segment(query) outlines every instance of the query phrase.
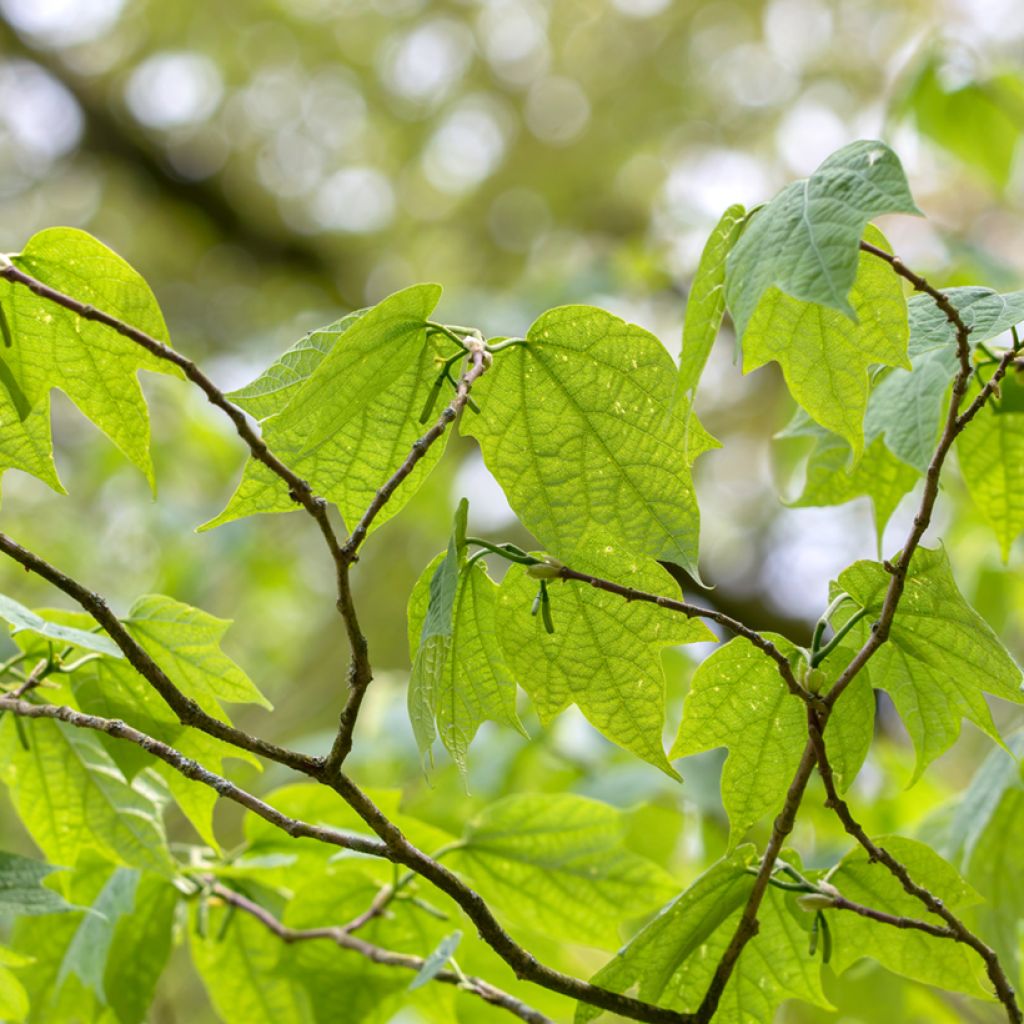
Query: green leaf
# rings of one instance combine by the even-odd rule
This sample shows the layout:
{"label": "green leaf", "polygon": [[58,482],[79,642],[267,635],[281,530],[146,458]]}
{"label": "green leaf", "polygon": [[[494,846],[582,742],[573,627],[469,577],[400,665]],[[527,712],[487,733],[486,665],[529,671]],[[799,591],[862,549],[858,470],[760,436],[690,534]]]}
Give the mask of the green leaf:
{"label": "green leaf", "polygon": [[[720,958],[731,939],[754,880],[743,868],[753,855],[753,847],[745,847],[707,871],[680,898],[653,921],[591,980],[622,992],[637,983],[639,998],[676,1010],[694,1012],[704,996]],[[822,989],[819,962],[808,954],[808,933],[784,893],[769,888],[759,911],[759,932],[745,947],[724,992],[714,1019],[717,1024],[761,1024],[774,1018],[777,1007],[788,998],[797,998],[827,1009],[831,1007]],[[575,1024],[586,1024],[600,1013],[580,1005]]]}
{"label": "green leaf", "polygon": [[[264,414],[263,435],[271,450],[320,494],[336,504],[350,529],[368,507],[382,483],[399,468],[424,430],[419,420],[424,398],[438,375],[439,342],[427,338],[426,321],[441,295],[438,285],[418,285],[396,293],[354,319],[347,317],[337,322],[333,347],[330,327],[309,339],[309,349],[281,357],[289,372],[276,365],[242,391],[242,405]],[[223,512],[199,529],[207,529],[251,514],[285,512],[298,508],[285,483],[261,463],[250,458],[237,489]],[[374,529],[402,508],[442,457],[447,434],[419,462],[375,520]],[[316,347],[331,347],[303,382],[293,379],[313,365]]]}
{"label": "green leaf", "polygon": [[[980,981],[984,966],[975,953],[963,945],[914,930],[897,929],[850,912],[828,911],[833,935],[832,967],[839,974],[861,959],[870,956],[891,971],[922,982],[986,999],[989,990]],[[847,899],[892,914],[926,920],[941,927],[946,922],[928,912],[920,901],[905,892],[900,882],[881,863],[871,863],[865,850],[858,848],[846,856],[828,878]],[[955,911],[978,902],[980,897],[952,866],[929,847],[917,841],[898,836],[888,836],[877,842],[907,868],[911,877]]]}
{"label": "green leaf", "polygon": [[[973,419],[958,437],[956,443],[959,464],[967,489],[979,512],[997,534],[1004,563],[1008,560],[1011,547],[1016,538],[1024,529],[1024,413],[1005,412],[988,403]],[[968,396],[968,402],[978,391],[974,388]]]}
{"label": "green leaf", "polygon": [[852,318],[858,315],[849,295],[858,272],[859,243],[869,220],[886,213],[918,214],[898,158],[883,142],[858,140],[830,155],[809,178],[790,184],[753,217],[728,259],[725,296],[736,325],[737,337],[745,339],[748,324],[764,293],[773,286],[793,299],[826,306]]}
{"label": "green leaf", "polygon": [[444,969],[455,953],[462,939],[462,932],[457,930],[445,937],[437,947],[424,961],[422,966],[409,986],[409,990],[413,991],[422,987],[431,981]]}
{"label": "green leaf", "polygon": [[1018,75],[1014,73],[994,76],[985,80],[963,82],[958,71],[953,73],[954,84],[944,82],[939,56],[931,56],[920,68],[898,103],[899,108],[911,113],[919,131],[966,164],[980,171],[999,188],[1006,188],[1024,121],[1021,113],[1024,100],[1024,89]]}
{"label": "green leaf", "polygon": [[142,790],[128,785],[95,734],[52,720],[36,720],[27,731],[29,749],[22,748],[12,722],[6,720],[0,728],[0,777],[9,786],[12,802],[26,828],[45,855],[55,862],[73,866],[85,849],[95,849],[114,862],[167,875],[174,869],[166,844],[159,808]]}
{"label": "green leaf", "polygon": [[613,948],[619,942],[619,925],[626,919],[648,913],[670,898],[678,889],[672,878],[652,862],[628,850],[624,845],[625,823],[622,813],[606,804],[571,794],[511,795],[485,807],[466,827],[463,843],[445,858],[446,862],[511,920],[535,932],[568,941]]}
{"label": "green leaf", "polygon": [[132,606],[125,624],[133,636],[180,689],[206,709],[219,709],[215,699],[236,703],[255,703],[269,710],[272,706],[240,667],[221,650],[220,642],[232,622],[162,595],[148,595],[138,599]]}
{"label": "green leaf", "polygon": [[526,733],[516,711],[516,686],[498,640],[496,616],[498,586],[490,579],[482,560],[460,569],[451,598],[451,633],[422,639],[431,598],[431,585],[449,556],[441,555],[430,563],[416,584],[408,604],[410,652],[414,667],[410,687],[410,711],[417,737],[433,741],[434,719],[442,742],[464,775],[469,747],[481,723],[492,720]]}
{"label": "green leaf", "polygon": [[696,573],[699,515],[689,469],[690,463],[713,443],[683,406],[675,408],[676,368],[660,342],[649,332],[593,307],[565,306],[544,313],[529,330],[525,343],[501,352],[474,392],[482,413],[463,419],[462,430],[478,439],[487,466],[496,477],[520,519],[548,550],[567,562],[584,550],[581,540],[597,530],[616,538],[622,549],[677,563],[689,572]]}
{"label": "green leaf", "polygon": [[[778,287],[767,288],[752,312],[744,336],[744,373],[750,372],[773,360],[779,363],[793,398],[822,426],[848,441],[857,460],[863,450],[864,418],[869,396],[869,368],[877,364],[911,367],[907,355],[909,333],[906,304],[900,279],[878,257],[853,250],[855,275],[846,289],[853,318],[826,305],[793,298]],[[874,245],[889,248],[879,231],[869,226],[864,237]],[[740,244],[759,221],[755,218]]]}
{"label": "green leaf", "polygon": [[254,918],[244,913],[233,913],[225,928],[226,907],[211,907],[209,923],[205,937],[200,936],[194,919],[190,931],[190,947],[193,963],[203,982],[213,1007],[224,1024],[306,1024],[314,1019],[308,996],[297,982],[277,969],[284,947],[280,939]]}
{"label": "green leaf", "polygon": [[10,914],[18,916],[30,916],[63,913],[78,909],[67,902],[60,893],[41,884],[43,880],[58,868],[48,864],[25,858],[15,854],[0,851],[0,914]]}
{"label": "green leaf", "polygon": [[334,348],[342,336],[367,310],[358,310],[339,319],[331,324],[308,333],[287,350],[269,367],[249,384],[227,394],[230,400],[258,420],[263,420],[284,409],[305,382]]}
{"label": "green leaf", "polygon": [[[827,724],[824,737],[837,788],[840,793],[845,793],[857,776],[869,752],[874,736],[875,714],[875,696],[866,673],[860,673],[839,697]],[[846,665],[856,652],[841,648],[833,656],[837,665]],[[822,668],[827,670],[830,664],[827,659]]]}
{"label": "green leaf", "polygon": [[122,916],[131,914],[135,906],[135,897],[140,875],[138,871],[120,868],[114,870],[93,904],[93,913],[84,915],[64,955],[57,979],[57,985],[61,986],[69,975],[73,974],[103,1002],[107,1002],[103,980],[115,928]]}
{"label": "green leaf", "polygon": [[[529,614],[538,584],[521,566],[512,565],[499,588],[496,621],[501,647],[519,685],[529,694],[543,723],[548,722],[573,703],[604,736],[675,778],[679,778],[665,756],[662,742],[665,708],[665,678],[660,656],[662,647],[714,639],[704,624],[644,602],[631,602],[580,583],[548,584],[555,632],[548,634],[540,617]],[[646,561],[634,559],[607,543],[598,557],[580,555],[572,567],[641,590],[659,593],[671,592],[668,573]]]}
{"label": "green leaf", "polygon": [[[918,755],[912,782],[917,780],[930,762],[949,747],[959,736],[961,717],[967,717],[992,738],[999,739],[983,692],[1021,703],[1021,673],[994,632],[968,604],[958,590],[945,554],[941,549],[919,548],[912,558],[904,592],[888,638],[864,668],[873,687],[888,691],[908,730]],[[878,617],[891,576],[879,562],[859,561],[842,572],[833,592],[845,591],[869,614],[850,633],[858,645],[867,639],[871,620]]]}
{"label": "green leaf", "polygon": [[748,215],[743,206],[736,204],[727,209],[706,242],[698,267],[687,298],[679,372],[676,390],[676,400],[691,404],[700,378],[718,332],[725,309],[725,283],[726,261],[746,225]]}
{"label": "green leaf", "polygon": [[[730,850],[761,817],[779,811],[807,741],[806,710],[802,702],[788,691],[775,663],[744,638],[735,638],[711,654],[695,671],[684,705],[683,717],[670,757],[683,757],[722,746],[730,748],[722,774],[722,799],[730,821]],[[787,656],[796,649],[781,636],[765,634]]]}
{"label": "green leaf", "polygon": [[69,644],[116,658],[123,658],[122,652],[106,635],[70,627],[48,620],[9,597],[0,594],[0,617],[12,625],[12,633],[28,630],[62,646]]}
{"label": "green leaf", "polygon": [[880,545],[886,525],[902,499],[915,485],[919,475],[911,467],[891,453],[880,436],[868,443],[860,460],[851,465],[851,451],[847,443],[835,435],[820,430],[818,443],[808,459],[804,487],[799,497],[787,504],[793,507],[824,506],[840,505],[862,496],[870,497],[873,507],[876,536]]}
{"label": "green leaf", "polygon": [[[970,331],[968,341],[972,347],[997,337],[1024,321],[1024,291],[1000,294],[987,287],[967,286],[945,289],[944,293],[958,312],[962,321]],[[921,351],[926,346],[942,346],[956,352],[957,330],[929,295],[916,295],[909,300],[908,306],[914,351]]]}
{"label": "green leaf", "polygon": [[[59,479],[53,459],[53,445],[50,422],[50,405],[48,396],[42,398],[23,420],[18,406],[13,402],[9,393],[0,380],[0,477],[6,469],[16,469],[37,477],[58,493],[66,493]],[[0,377],[6,365],[0,356]]]}
{"label": "green leaf", "polygon": [[[105,325],[85,319],[36,295],[22,286],[0,280],[0,300],[11,329],[13,344],[2,352],[9,376],[31,408],[44,407],[52,387],[60,388],[88,418],[94,422],[153,485],[153,472],[149,449],[150,432],[146,404],[136,376],[140,369],[179,376],[181,371]],[[167,331],[160,309],[148,285],[126,262],[87,233],[73,228],[50,228],[33,236],[20,254],[11,259],[18,268],[50,286],[142,330],[159,341],[168,343]],[[33,436],[38,443],[44,436],[43,431],[35,425]]]}
{"label": "green leaf", "polygon": [[23,957],[0,945],[0,1018],[13,1024],[24,1020],[29,1010],[29,999],[24,987],[14,974],[7,968],[22,966],[30,962],[28,958]]}

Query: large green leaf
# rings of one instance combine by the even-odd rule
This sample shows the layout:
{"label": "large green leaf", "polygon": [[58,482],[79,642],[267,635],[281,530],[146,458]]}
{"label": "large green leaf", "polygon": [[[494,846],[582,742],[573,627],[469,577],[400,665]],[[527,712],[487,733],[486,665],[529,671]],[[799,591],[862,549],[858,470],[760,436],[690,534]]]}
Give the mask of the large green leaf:
{"label": "large green leaf", "polygon": [[27,731],[28,750],[21,745],[11,720],[0,725],[0,777],[9,786],[12,802],[27,830],[48,859],[72,867],[85,849],[94,849],[117,863],[167,874],[173,872],[158,806],[140,788],[129,786],[96,735],[52,720],[36,720]]}
{"label": "large green leaf", "polygon": [[886,525],[902,499],[915,485],[919,475],[909,466],[890,452],[881,436],[866,445],[863,455],[857,463],[852,463],[849,445],[836,435],[821,431],[818,441],[807,462],[805,481],[801,495],[788,504],[795,507],[840,505],[862,496],[869,497],[872,502],[876,535],[879,545]]}
{"label": "large green leaf", "polygon": [[[254,382],[235,395],[242,406],[264,417],[262,434],[272,451],[312,486],[313,490],[335,503],[351,528],[373,499],[378,488],[398,469],[425,428],[419,422],[425,399],[438,373],[439,343],[426,337],[426,321],[441,295],[437,285],[417,285],[394,294],[360,316],[347,317],[302,341]],[[286,512],[297,508],[285,483],[261,463],[250,458],[237,489],[222,513],[201,528],[206,529],[252,514]],[[444,450],[444,439],[431,447],[373,523],[377,527],[401,509],[439,460]]]}
{"label": "large green leaf", "polygon": [[[999,739],[984,695],[986,691],[1007,700],[1021,702],[1021,673],[994,632],[966,602],[957,587],[943,549],[919,548],[912,558],[904,592],[888,638],[864,668],[874,688],[888,691],[910,734],[917,753],[915,781],[927,765],[950,746],[959,735],[962,717],[966,717],[995,739]],[[842,572],[833,590],[847,592],[868,614],[850,633],[856,642],[866,641],[872,620],[878,616],[891,577],[882,564],[860,560]]]}
{"label": "large green leaf", "polygon": [[960,468],[967,488],[980,513],[997,534],[1004,562],[1008,559],[1012,544],[1024,528],[1024,413],[1003,410],[989,403],[974,418],[957,439],[956,445]]}
{"label": "large green leaf", "polygon": [[62,646],[71,645],[117,658],[123,658],[121,651],[106,635],[68,626],[46,619],[41,615],[25,607],[10,597],[0,594],[0,618],[8,622],[12,627],[12,634],[26,629]]}
{"label": "large green leaf", "polygon": [[742,232],[747,220],[747,213],[742,205],[729,206],[713,230],[706,243],[687,299],[677,389],[677,401],[692,403],[696,389],[719,329],[725,309],[725,283],[726,261]]}
{"label": "large green leaf", "polygon": [[[671,751],[672,758],[691,755],[722,746],[730,748],[722,776],[722,799],[730,821],[730,847],[734,847],[761,817],[779,811],[807,740],[806,711],[802,702],[788,692],[775,663],[744,638],[735,638],[711,654],[695,671],[684,705],[683,719]],[[794,649],[786,639],[770,633],[768,637],[788,656]]]}
{"label": "large green leaf", "polygon": [[674,407],[676,368],[662,344],[647,331],[593,307],[565,306],[545,313],[531,326],[525,343],[501,352],[476,391],[482,414],[463,419],[463,431],[479,439],[485,462],[503,488],[518,516],[547,549],[567,561],[583,551],[581,540],[598,528],[627,550],[677,563],[692,573],[696,571],[699,517],[689,466],[699,453],[714,444],[692,418],[687,405]]}
{"label": "large green leaf", "polygon": [[67,912],[76,909],[58,892],[43,885],[43,880],[58,868],[48,864],[22,857],[16,854],[0,851],[0,915],[11,914],[19,916],[42,915]]}
{"label": "large green leaf", "polygon": [[192,961],[202,980],[214,1009],[225,1024],[308,1024],[314,1020],[309,998],[297,981],[277,969],[285,946],[279,938],[253,917],[244,913],[233,913],[229,921],[225,921],[226,907],[211,907],[205,935],[200,935],[194,912],[190,934],[190,946]]}
{"label": "large green leaf", "polygon": [[[858,459],[863,447],[863,423],[869,395],[869,367],[879,365],[911,367],[907,355],[909,332],[906,303],[900,280],[882,260],[853,249],[856,276],[846,289],[853,318],[824,304],[793,298],[777,286],[766,289],[752,312],[743,337],[744,372],[750,372],[773,360],[779,363],[793,398],[821,425],[847,441]],[[875,245],[889,248],[881,234],[870,226],[864,237]],[[756,218],[739,244],[755,229]]]}
{"label": "large green leaf", "polygon": [[132,635],[177,686],[208,710],[218,709],[217,699],[237,703],[256,703],[268,709],[272,706],[240,667],[222,651],[220,643],[231,622],[162,595],[146,595],[132,605],[125,623]]}
{"label": "large green leaf", "polygon": [[[6,369],[2,373],[9,394],[13,385],[29,408],[44,407],[51,387],[58,387],[121,449],[125,456],[153,482],[147,409],[136,375],[140,369],[181,376],[177,368],[106,326],[81,317],[38,296],[21,286],[0,280],[0,301],[11,328],[12,344],[1,352]],[[148,285],[126,262],[87,233],[73,228],[50,228],[33,236],[20,254],[11,258],[15,266],[50,286],[134,326],[166,344],[169,340],[162,314]],[[30,417],[24,424],[30,427],[36,459],[43,456],[38,447],[48,435]]]}
{"label": "large green leaf", "polygon": [[[930,984],[984,998],[989,990],[980,983],[984,966],[975,953],[961,944],[916,930],[900,929],[848,912],[829,911],[834,941],[832,967],[840,973],[864,957],[871,957],[896,973]],[[935,925],[944,926],[942,919],[929,913],[920,901],[905,892],[900,882],[880,863],[871,863],[865,850],[858,848],[844,858],[828,879],[846,899],[895,915],[924,919]],[[904,837],[890,836],[877,841],[907,868],[912,879],[940,898],[951,910],[958,911],[979,901],[979,896],[947,862],[925,844]]]}
{"label": "large green leaf", "polygon": [[[730,940],[754,879],[744,868],[752,858],[753,848],[745,847],[712,867],[677,900],[635,937],[592,981],[622,992],[636,983],[639,997],[669,1008],[693,1012],[700,1004],[721,956]],[[808,953],[808,934],[783,893],[769,888],[759,911],[759,934],[747,944],[726,987],[714,1018],[716,1024],[762,1024],[773,1019],[777,1007],[788,998],[798,998],[824,1008],[830,1008],[821,985],[819,962]],[[576,1024],[586,1024],[601,1012],[579,1006]]]}
{"label": "large green leaf", "polygon": [[[525,733],[515,708],[516,686],[499,643],[495,621],[498,586],[491,580],[482,561],[458,565],[450,550],[434,559],[423,572],[410,597],[408,614],[410,650],[413,666],[409,695],[410,715],[422,753],[434,739],[434,722],[442,742],[461,771],[466,772],[466,756],[476,731],[484,721],[493,720]],[[439,604],[449,617],[433,627],[428,626],[432,611],[439,612]],[[453,581],[448,569],[455,567],[456,573]],[[437,628],[448,631],[430,632]]]}
{"label": "large green leaf", "polygon": [[512,795],[489,805],[467,826],[462,844],[445,860],[505,916],[540,934],[600,947],[613,947],[619,942],[619,927],[624,920],[650,912],[671,898],[677,890],[674,880],[655,864],[624,847],[625,822],[622,813],[607,805],[583,797],[567,794]]}
{"label": "large green leaf", "polygon": [[[499,588],[496,621],[501,646],[518,683],[530,696],[542,721],[546,723],[573,703],[603,735],[674,777],[678,777],[666,759],[662,743],[665,707],[665,680],[659,652],[666,646],[714,639],[702,621],[688,619],[645,602],[630,602],[580,583],[548,584],[554,632],[548,634],[541,617],[529,614],[539,584],[520,566],[511,566]],[[644,560],[634,559],[608,544],[598,556],[580,556],[573,567],[642,590],[671,594],[670,578],[664,570]]]}
{"label": "large green leaf", "polygon": [[868,221],[884,213],[918,214],[898,158],[883,142],[858,140],[830,155],[809,178],[790,184],[753,218],[728,258],[726,288],[727,303],[745,345],[747,326],[764,293],[773,286],[794,299],[826,306],[852,318],[858,313],[849,296],[857,275],[859,244]]}

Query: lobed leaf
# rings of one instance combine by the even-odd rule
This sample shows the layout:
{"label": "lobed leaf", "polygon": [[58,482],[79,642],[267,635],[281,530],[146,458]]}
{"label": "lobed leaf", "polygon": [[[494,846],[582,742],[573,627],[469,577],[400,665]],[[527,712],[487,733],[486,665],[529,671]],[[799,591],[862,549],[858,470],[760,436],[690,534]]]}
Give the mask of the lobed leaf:
{"label": "lobed leaf", "polygon": [[790,298],[835,309],[850,319],[859,315],[849,295],[858,271],[859,244],[867,222],[884,213],[920,214],[911,197],[901,164],[890,148],[880,141],[856,141],[830,155],[809,178],[792,183],[754,216],[727,260],[726,299],[736,325],[737,337],[745,339],[748,324],[765,292],[773,286]]}

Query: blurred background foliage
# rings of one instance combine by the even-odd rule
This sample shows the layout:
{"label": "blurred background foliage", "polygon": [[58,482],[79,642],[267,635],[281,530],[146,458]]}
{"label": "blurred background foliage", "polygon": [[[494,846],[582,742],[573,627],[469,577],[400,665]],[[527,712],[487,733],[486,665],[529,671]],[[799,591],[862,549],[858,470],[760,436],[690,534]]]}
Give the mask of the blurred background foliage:
{"label": "blurred background foliage", "polygon": [[[901,156],[926,220],[892,219],[884,225],[898,253],[939,283],[1018,288],[1024,280],[1024,168],[1018,147],[1024,119],[1024,7],[1016,0],[548,0],[253,0],[245,4],[213,0],[0,0],[0,249],[15,252],[35,230],[58,223],[86,228],[128,259],[155,288],[177,347],[200,360],[224,390],[242,384],[305,331],[420,279],[445,284],[440,317],[500,334],[520,334],[543,309],[566,302],[596,303],[652,329],[676,355],[687,289],[706,233],[729,202],[759,203],[851,138],[885,136]],[[241,469],[244,451],[222,421],[176,381],[148,378],[160,499],[63,397],[54,403],[58,463],[68,498],[13,472],[4,479],[3,529],[109,597],[120,612],[141,592],[164,592],[236,621],[227,645],[278,707],[240,715],[242,725],[311,750],[328,742],[342,698],[347,653],[332,602],[332,575],[315,533],[299,514],[248,520],[199,536],[191,531],[222,507]],[[572,712],[545,733],[529,720],[532,741],[485,728],[472,753],[468,794],[448,765],[423,782],[405,712],[405,601],[417,574],[444,542],[455,499],[470,496],[473,532],[529,544],[469,441],[455,440],[426,488],[369,543],[358,571],[358,596],[378,677],[359,727],[351,769],[365,783],[405,788],[406,810],[454,831],[481,804],[505,792],[575,790],[631,809],[634,844],[688,881],[723,850],[726,828],[716,789],[720,756],[689,759],[682,788],[606,744]],[[725,447],[701,460],[698,484],[704,516],[703,575],[717,588],[702,597],[756,626],[806,637],[839,568],[877,553],[866,499],[835,509],[788,509],[779,498],[797,495],[804,447],[769,441],[792,411],[774,366],[744,379],[721,339],[697,406]],[[971,728],[927,780],[906,791],[911,756],[897,720],[883,708],[880,742],[853,792],[872,833],[938,826],[981,759],[985,745]],[[938,518],[963,589],[1021,657],[1024,652],[1024,588],[1019,541],[1008,568],[951,472]],[[836,1015],[784,1007],[785,1021],[949,1021],[990,1017],[864,964],[833,986]],[[180,964],[165,982],[153,1021],[212,1020],[199,985]],[[812,863],[828,863],[848,845],[812,798],[793,841]],[[60,602],[9,564],[0,566],[0,589],[38,607]],[[670,731],[677,725],[691,657],[669,651]],[[603,956],[543,943],[540,953],[586,974]],[[6,848],[27,843],[4,805],[0,822]],[[889,554],[907,530],[909,500],[885,534]],[[228,808],[221,823],[226,844],[238,841],[238,823]],[[287,780],[272,770],[258,788]],[[508,972],[488,964],[500,985]]]}

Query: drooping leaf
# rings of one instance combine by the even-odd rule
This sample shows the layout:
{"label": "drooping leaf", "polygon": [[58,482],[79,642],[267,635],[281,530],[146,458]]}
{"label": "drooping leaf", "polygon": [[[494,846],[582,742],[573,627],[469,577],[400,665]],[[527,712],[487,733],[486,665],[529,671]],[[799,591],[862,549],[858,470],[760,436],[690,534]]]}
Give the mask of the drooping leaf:
{"label": "drooping leaf", "polygon": [[687,300],[675,401],[691,403],[700,378],[721,324],[725,308],[725,283],[726,261],[744,228],[748,216],[743,206],[737,204],[729,207],[722,216],[706,242]]}
{"label": "drooping leaf", "polygon": [[[900,279],[878,257],[853,250],[855,275],[846,290],[853,318],[824,304],[793,298],[777,286],[766,289],[751,313],[743,338],[744,372],[750,372],[773,360],[779,363],[793,398],[819,423],[848,442],[858,460],[863,449],[863,423],[869,395],[869,367],[877,364],[910,368],[907,352],[909,333],[906,304]],[[889,248],[879,231],[869,226],[864,237],[875,246]],[[755,229],[757,217],[740,243]]]}
{"label": "drooping leaf", "polygon": [[[30,292],[27,288],[0,280],[0,300],[10,327],[12,342],[2,353],[8,376],[30,408],[44,407],[51,387],[59,387],[115,444],[153,484],[147,409],[136,375],[140,369],[180,376],[180,370],[104,325],[83,318]],[[11,258],[15,266],[52,287],[140,329],[161,342],[168,343],[167,330],[157,302],[145,281],[121,258],[85,232],[71,228],[51,228],[33,235],[21,253]],[[37,424],[31,430],[36,446],[49,435]]]}
{"label": "drooping leaf", "polygon": [[0,594],[0,617],[12,626],[12,634],[24,630],[29,630],[61,646],[71,645],[117,658],[123,658],[121,651],[106,635],[79,629],[48,620],[39,614],[25,607],[10,597]]}
{"label": "drooping leaf", "polygon": [[[592,981],[622,992],[637,983],[639,998],[673,1009],[693,1012],[701,1002],[721,956],[730,941],[754,879],[744,869],[752,858],[752,848],[746,846],[712,867],[634,939]],[[724,991],[714,1020],[723,1024],[759,1024],[773,1019],[778,1005],[794,997],[827,1009],[831,1007],[822,988],[820,962],[808,953],[808,934],[783,892],[769,888],[759,911],[759,931],[743,952]],[[575,1024],[585,1024],[599,1016],[600,1012],[580,1005]]]}
{"label": "drooping leaf", "polygon": [[[722,776],[722,799],[730,821],[730,848],[734,848],[754,823],[780,809],[807,741],[806,710],[802,702],[788,692],[776,664],[744,638],[735,638],[705,659],[695,672],[684,705],[683,718],[670,754],[673,758],[691,755],[722,746],[730,748]],[[796,650],[785,638],[772,634],[766,634],[786,656]]]}
{"label": "drooping leaf", "polygon": [[[242,391],[241,405],[264,414],[263,435],[271,450],[320,494],[336,504],[350,529],[367,508],[381,484],[398,469],[425,428],[419,422],[425,397],[438,374],[439,343],[427,338],[426,321],[441,295],[437,285],[418,285],[396,293],[354,319],[345,318],[337,323],[333,345],[301,384],[296,378],[312,366],[318,350],[330,346],[330,327],[308,339],[309,347],[290,354]],[[261,463],[251,458],[226,509],[200,529],[207,529],[251,514],[293,511],[298,507],[289,495],[287,485]],[[444,439],[432,446],[375,519],[374,529],[400,510],[442,457]]]}
{"label": "drooping leaf", "polygon": [[[962,717],[967,717],[992,738],[999,739],[983,692],[1021,703],[1021,672],[987,623],[967,603],[957,588],[945,552],[920,547],[912,558],[904,592],[888,638],[864,668],[873,687],[888,691],[908,730],[917,752],[915,781],[927,765],[950,746],[959,735]],[[868,614],[850,633],[856,645],[865,642],[872,620],[878,617],[891,576],[879,562],[859,561],[842,572],[834,591],[846,591]]]}
{"label": "drooping leaf", "polygon": [[[432,715],[442,742],[461,771],[465,773],[468,750],[479,726],[485,721],[492,720],[525,732],[515,710],[516,686],[499,643],[495,618],[498,587],[490,578],[483,562],[477,561],[459,570],[451,607],[451,632],[438,640],[425,639],[423,643],[440,645],[441,650],[426,651],[420,656],[421,641],[431,600],[431,582],[449,556],[441,555],[430,563],[415,586],[409,602],[410,655],[414,665],[410,691],[410,708],[418,735],[430,736],[432,725],[426,720]],[[413,684],[422,687],[422,677],[417,677],[417,664],[422,672],[430,668],[429,702],[422,689],[413,690]]]}
{"label": "drooping leaf", "polygon": [[623,843],[625,822],[620,811],[596,801],[567,793],[509,796],[485,807],[467,826],[463,842],[444,861],[470,881],[474,888],[511,920],[538,933],[590,945],[613,947],[619,942],[619,925],[626,919],[647,913],[671,898],[678,889],[672,879],[654,863],[628,850]]}
{"label": "drooping leaf", "polygon": [[792,183],[754,216],[727,260],[726,299],[737,328],[737,336],[745,339],[748,324],[765,291],[774,286],[791,298],[828,307],[852,318],[857,314],[849,295],[857,275],[859,246],[867,222],[884,213],[918,214],[897,156],[880,141],[859,141],[848,144],[827,158],[808,179]]}
{"label": "drooping leaf", "polygon": [[27,731],[29,748],[22,747],[11,720],[0,724],[0,777],[9,786],[12,802],[27,830],[48,859],[72,867],[85,849],[95,849],[113,862],[166,874],[174,871],[167,848],[160,811],[147,793],[128,785],[95,734],[52,720],[36,720]]}
{"label": "drooping leaf", "polygon": [[22,857],[16,854],[0,851],[0,914],[11,914],[19,916],[42,915],[68,912],[76,909],[58,892],[41,884],[44,879],[58,868],[48,864]]}
{"label": "drooping leaf", "polygon": [[[511,566],[499,588],[496,620],[500,643],[518,684],[529,694],[543,723],[547,723],[573,703],[604,736],[674,777],[678,777],[666,759],[662,743],[665,707],[665,679],[660,657],[662,647],[713,639],[705,624],[643,602],[631,602],[580,583],[548,584],[554,632],[548,633],[540,617],[529,614],[538,584],[521,566]],[[670,576],[662,569],[605,544],[598,554],[580,555],[572,567],[640,590],[671,594]]]}
{"label": "drooping leaf", "polygon": [[[841,973],[863,957],[871,957],[893,972],[922,982],[984,998],[988,989],[979,981],[984,975],[982,962],[973,951],[963,945],[916,930],[900,929],[848,912],[828,911],[833,935],[832,967]],[[942,927],[942,919],[929,913],[921,902],[905,892],[900,882],[880,863],[869,863],[867,852],[859,848],[847,855],[828,879],[848,900],[892,914],[926,920]],[[979,896],[952,867],[928,846],[901,836],[889,836],[876,841],[908,869],[910,876],[955,911],[979,902]]]}
{"label": "drooping leaf", "polygon": [[131,607],[125,624],[134,637],[178,687],[208,710],[219,709],[217,699],[235,703],[256,703],[270,710],[272,706],[240,667],[222,651],[220,643],[231,622],[162,595],[148,595],[138,599]]}
{"label": "drooping leaf", "polygon": [[524,524],[552,553],[567,561],[581,551],[581,540],[598,529],[617,539],[622,549],[677,563],[690,572],[696,572],[699,515],[688,466],[712,441],[692,421],[688,407],[673,408],[677,372],[667,351],[651,333],[593,307],[567,306],[544,313],[530,328],[525,343],[501,352],[475,392],[482,413],[463,419],[462,430],[478,439],[486,463]]}
{"label": "drooping leaf", "polygon": [[209,996],[211,1004],[224,1024],[309,1024],[314,1018],[308,995],[296,980],[277,970],[284,947],[279,938],[253,917],[244,913],[236,913],[225,923],[226,906],[211,907],[205,936],[200,934],[193,916],[190,932],[190,949],[193,963]]}
{"label": "drooping leaf", "polygon": [[[973,419],[958,437],[956,443],[959,464],[967,489],[979,512],[996,533],[1004,562],[1008,560],[1012,544],[1024,528],[1024,413],[1003,411],[988,403]],[[976,393],[976,389],[968,393],[968,402]]]}
{"label": "drooping leaf", "polygon": [[93,904],[93,913],[84,915],[64,955],[57,978],[57,986],[62,985],[67,977],[73,974],[103,1002],[108,1002],[103,981],[115,928],[121,918],[132,913],[140,875],[138,871],[118,867],[113,872]]}
{"label": "drooping leaf", "polygon": [[279,358],[250,383],[227,394],[230,400],[258,420],[263,420],[283,410],[305,382],[333,349],[347,329],[355,323],[366,310],[360,310],[349,314],[326,326],[310,332],[285,351]]}
{"label": "drooping leaf", "polygon": [[904,496],[911,491],[918,478],[917,472],[891,453],[880,436],[868,443],[860,460],[851,465],[851,451],[847,443],[835,435],[820,430],[818,443],[808,459],[804,486],[800,496],[788,504],[794,507],[825,506],[840,505],[862,496],[869,497],[873,507],[876,536],[880,544],[887,523]]}

